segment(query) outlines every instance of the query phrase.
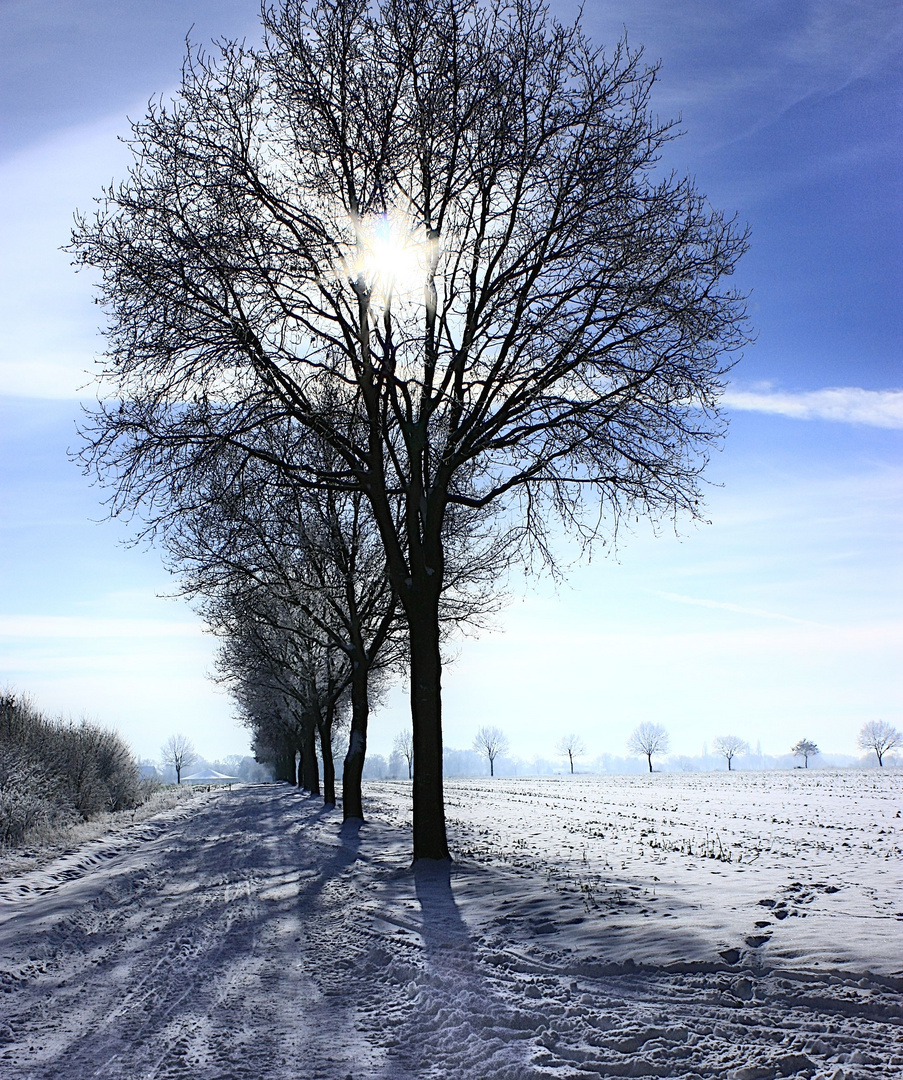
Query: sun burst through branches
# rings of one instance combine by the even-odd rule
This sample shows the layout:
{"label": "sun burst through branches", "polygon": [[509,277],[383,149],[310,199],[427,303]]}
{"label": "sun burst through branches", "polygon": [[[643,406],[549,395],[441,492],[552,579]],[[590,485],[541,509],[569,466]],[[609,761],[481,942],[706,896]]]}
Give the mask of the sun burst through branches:
{"label": "sun burst through branches", "polygon": [[389,213],[366,217],[357,224],[355,257],[349,269],[352,279],[363,284],[371,295],[377,295],[387,302],[396,296],[408,299],[418,294],[422,295],[429,275],[433,244],[426,230],[397,214]]}

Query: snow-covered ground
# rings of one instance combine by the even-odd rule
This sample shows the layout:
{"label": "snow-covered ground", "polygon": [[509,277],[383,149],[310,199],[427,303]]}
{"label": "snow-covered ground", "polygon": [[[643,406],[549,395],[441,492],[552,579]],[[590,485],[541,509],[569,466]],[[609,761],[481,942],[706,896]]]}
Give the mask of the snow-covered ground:
{"label": "snow-covered ground", "polygon": [[446,791],[454,865],[410,868],[409,785],[386,782],[366,786],[369,821],[362,829],[341,828],[340,816],[282,784],[212,792],[0,884],[0,1078],[196,1078],[200,1080],[383,1080],[633,1076],[751,1080],[785,1076],[846,1078],[903,1076],[903,775],[896,771],[796,772],[448,781]]}

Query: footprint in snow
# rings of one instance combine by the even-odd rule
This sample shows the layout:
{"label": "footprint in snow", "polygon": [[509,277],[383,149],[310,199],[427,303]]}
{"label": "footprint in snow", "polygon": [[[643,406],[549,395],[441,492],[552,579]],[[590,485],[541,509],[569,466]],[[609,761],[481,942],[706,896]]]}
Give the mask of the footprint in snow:
{"label": "footprint in snow", "polygon": [[751,935],[745,938],[745,942],[748,947],[754,949],[759,948],[769,941],[771,937],[771,934],[763,934],[759,935]]}

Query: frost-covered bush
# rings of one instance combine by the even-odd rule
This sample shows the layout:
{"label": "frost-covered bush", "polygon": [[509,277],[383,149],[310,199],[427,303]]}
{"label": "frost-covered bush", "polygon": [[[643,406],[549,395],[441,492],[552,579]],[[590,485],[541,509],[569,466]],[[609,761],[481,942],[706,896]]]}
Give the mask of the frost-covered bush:
{"label": "frost-covered bush", "polygon": [[127,746],[117,734],[82,720],[80,724],[60,725],[58,732],[58,771],[70,791],[73,805],[85,818],[101,810],[119,810],[132,808],[140,802],[140,775],[138,766]]}
{"label": "frost-covered bush", "polygon": [[0,694],[0,845],[9,846],[23,843],[29,833],[77,815],[84,820],[101,811],[113,811],[136,807],[148,796],[141,786],[138,766],[127,746],[117,734],[86,721],[71,723],[45,718],[29,699],[6,692]]}
{"label": "frost-covered bush", "polygon": [[9,746],[0,746],[0,846],[12,846],[21,844],[29,832],[54,824],[59,820],[68,816],[64,802],[57,796],[46,772],[24,752],[17,752]]}

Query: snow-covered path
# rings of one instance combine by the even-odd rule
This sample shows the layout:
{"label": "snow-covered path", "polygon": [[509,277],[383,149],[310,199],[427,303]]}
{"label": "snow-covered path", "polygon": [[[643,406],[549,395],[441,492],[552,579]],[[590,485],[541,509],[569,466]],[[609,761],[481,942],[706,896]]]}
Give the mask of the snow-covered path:
{"label": "snow-covered path", "polygon": [[[58,1080],[174,1078],[374,1080],[640,1076],[758,1079],[781,1076],[896,1077],[903,1075],[903,922],[888,905],[900,878],[899,831],[883,830],[869,881],[853,882],[860,865],[838,837],[835,875],[823,843],[804,861],[787,859],[774,843],[740,874],[736,863],[688,855],[650,826],[659,808],[677,836],[677,790],[626,777],[623,784],[450,783],[450,833],[463,857],[450,868],[409,869],[406,785],[370,785],[370,822],[360,830],[340,828],[340,817],[285,786],[255,786],[204,795],[105,841],[95,841],[38,870],[0,885],[0,1077]],[[637,832],[660,838],[649,854],[630,859],[629,819]],[[863,920],[876,929],[877,956],[864,955]],[[837,940],[837,964],[826,964],[824,924]],[[721,842],[744,836],[740,811],[733,834],[721,823]],[[900,787],[871,793],[888,810]],[[802,823],[810,837],[831,822]],[[592,804],[604,784],[606,807]]]}

